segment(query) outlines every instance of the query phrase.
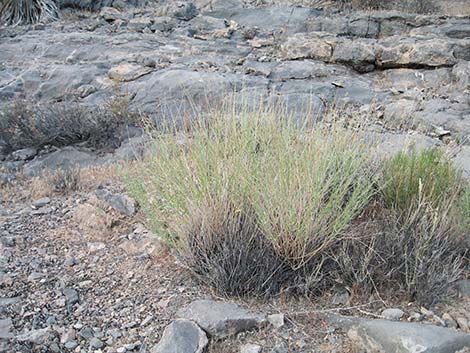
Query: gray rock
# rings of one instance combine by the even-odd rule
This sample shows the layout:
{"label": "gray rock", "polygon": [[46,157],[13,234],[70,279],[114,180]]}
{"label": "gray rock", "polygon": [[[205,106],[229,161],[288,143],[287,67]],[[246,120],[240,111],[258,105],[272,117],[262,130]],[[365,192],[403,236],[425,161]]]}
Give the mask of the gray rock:
{"label": "gray rock", "polygon": [[70,305],[74,305],[74,304],[79,302],[79,295],[77,291],[75,289],[67,287],[63,290],[63,294],[65,295],[67,302]]}
{"label": "gray rock", "polygon": [[93,329],[91,327],[87,327],[87,326],[81,329],[79,333],[80,337],[81,337],[87,340],[91,339],[94,335]]}
{"label": "gray rock", "polygon": [[122,194],[112,194],[109,190],[105,189],[98,189],[94,192],[98,199],[104,201],[117,211],[125,215],[129,216],[133,216],[136,211],[136,201],[127,196]]}
{"label": "gray rock", "polygon": [[390,320],[398,320],[403,317],[404,313],[405,314],[401,309],[395,308],[390,308],[382,311],[382,315],[385,319]]}
{"label": "gray rock", "polygon": [[90,341],[90,348],[97,349],[103,348],[104,347],[104,343],[99,339],[95,337],[93,337]]}
{"label": "gray rock", "polygon": [[73,340],[69,341],[67,341],[64,346],[68,349],[71,350],[75,349],[78,345],[77,341]]}
{"label": "gray rock", "polygon": [[18,150],[13,152],[11,155],[14,160],[19,161],[25,161],[29,160],[33,158],[37,155],[37,151],[38,152],[36,148],[26,148],[24,149]]}
{"label": "gray rock", "polygon": [[465,296],[470,297],[470,279],[466,279],[464,280],[460,280],[460,281],[456,283],[456,286],[458,291],[461,296]]}
{"label": "gray rock", "polygon": [[467,334],[438,326],[415,323],[388,321],[390,320],[371,319],[355,318],[332,315],[328,317],[330,322],[333,326],[346,330],[349,336],[359,347],[368,351],[380,353],[414,353],[418,352],[427,353],[454,353],[459,350],[470,346],[470,334]]}
{"label": "gray rock", "polygon": [[197,300],[186,307],[181,309],[177,313],[177,317],[194,321],[212,337],[223,338],[248,330],[258,327],[264,320],[262,316],[254,314],[244,309],[233,303],[209,300]]}
{"label": "gray rock", "polygon": [[240,347],[240,353],[261,353],[262,347],[258,345],[254,344],[246,344]]}
{"label": "gray rock", "polygon": [[51,202],[50,198],[46,197],[44,197],[33,201],[32,205],[36,208],[40,208],[50,203]]}
{"label": "gray rock", "polygon": [[274,347],[271,351],[271,353],[288,353],[289,349],[288,344],[284,342],[282,342]]}
{"label": "gray rock", "polygon": [[395,134],[387,133],[381,134],[368,132],[363,135],[364,142],[374,147],[374,151],[379,157],[386,158],[392,157],[401,151],[407,151],[412,148],[419,152],[427,148],[439,147],[444,145],[440,141],[426,136],[420,135]]}
{"label": "gray rock", "polygon": [[187,21],[191,20],[192,19],[198,15],[199,11],[195,4],[192,2],[188,2],[182,9],[178,10],[174,13],[174,17],[175,17],[180,20]]}
{"label": "gray rock", "polygon": [[16,340],[20,342],[27,342],[38,345],[44,345],[51,337],[52,339],[53,334],[52,330],[49,328],[45,328],[43,329],[31,330],[17,336],[16,335]]}
{"label": "gray rock", "polygon": [[369,45],[356,41],[349,40],[345,40],[336,44],[333,53],[331,60],[332,62],[341,63],[350,66],[354,69],[361,73],[370,72],[375,69],[375,53]]}
{"label": "gray rock", "polygon": [[308,28],[307,24],[310,17],[315,17],[320,15],[321,11],[312,8],[288,6],[274,6],[268,7],[251,8],[227,9],[211,12],[210,15],[217,18],[225,18],[233,21],[245,27],[255,27],[268,31],[273,31],[282,30],[290,34],[302,32],[306,32]]}
{"label": "gray rock", "polygon": [[208,343],[208,339],[206,335],[194,322],[187,320],[176,320],[166,327],[160,341],[151,351],[151,353],[202,353],[207,345]]}
{"label": "gray rock", "polygon": [[44,215],[49,214],[53,212],[53,209],[49,207],[43,207],[41,208],[36,210],[32,210],[31,213],[31,215]]}
{"label": "gray rock", "polygon": [[[462,146],[458,154],[454,157],[454,162],[457,167],[461,168],[465,176],[470,179],[470,146]],[[467,283],[467,288],[470,287]],[[470,291],[467,289],[467,293]]]}
{"label": "gray rock", "polygon": [[10,298],[0,298],[0,307],[7,307],[7,306],[15,304],[21,301],[21,297],[14,297]]}
{"label": "gray rock", "polygon": [[12,181],[16,179],[16,178],[14,175],[0,172],[0,186],[6,185],[11,183]]}
{"label": "gray rock", "polygon": [[31,281],[36,281],[41,279],[45,277],[44,276],[42,273],[37,272],[33,272],[28,276],[28,280]]}
{"label": "gray rock", "polygon": [[268,314],[267,319],[271,325],[272,325],[276,328],[280,328],[284,326],[285,322],[284,321],[284,314],[280,313],[281,314],[275,314],[269,315]]}
{"label": "gray rock", "polygon": [[13,337],[13,335],[10,331],[13,326],[13,324],[11,318],[6,318],[8,319],[0,319],[0,339],[9,339]]}
{"label": "gray rock", "polygon": [[100,164],[98,159],[93,153],[81,151],[74,147],[68,146],[46,155],[41,156],[26,164],[24,168],[24,174],[28,176],[39,176],[47,170],[52,170],[94,166]]}
{"label": "gray rock", "polygon": [[127,25],[129,29],[129,30],[137,32],[143,32],[146,28],[150,28],[152,24],[152,20],[150,18],[146,17],[139,17],[130,20]]}

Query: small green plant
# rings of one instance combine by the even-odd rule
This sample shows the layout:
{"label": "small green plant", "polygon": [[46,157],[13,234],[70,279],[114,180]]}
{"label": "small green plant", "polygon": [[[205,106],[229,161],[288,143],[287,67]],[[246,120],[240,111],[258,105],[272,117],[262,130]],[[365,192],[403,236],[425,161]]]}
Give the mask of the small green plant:
{"label": "small green plant", "polygon": [[42,21],[58,20],[58,8],[54,0],[2,0],[0,3],[0,24],[12,25],[12,26],[24,24],[33,24]]}
{"label": "small green plant", "polygon": [[458,221],[459,229],[463,235],[467,237],[470,243],[470,185],[467,184],[463,190],[458,201],[457,212],[458,216]]}
{"label": "small green plant", "polygon": [[438,206],[445,200],[452,197],[459,192],[461,180],[461,176],[450,160],[447,159],[442,152],[436,149],[427,149],[420,152],[413,151],[409,152],[401,152],[394,157],[385,162],[383,170],[383,187],[382,192],[387,207],[403,212],[407,212],[421,202],[427,202],[434,206]]}

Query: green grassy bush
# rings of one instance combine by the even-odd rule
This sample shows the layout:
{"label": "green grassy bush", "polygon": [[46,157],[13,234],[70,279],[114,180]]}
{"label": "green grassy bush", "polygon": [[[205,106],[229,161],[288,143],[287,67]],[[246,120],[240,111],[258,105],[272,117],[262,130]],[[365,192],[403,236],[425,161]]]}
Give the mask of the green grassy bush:
{"label": "green grassy bush", "polygon": [[342,129],[326,128],[319,124],[313,127],[300,126],[280,117],[279,112],[269,110],[249,111],[225,108],[200,117],[181,129],[161,131],[156,135],[150,156],[125,171],[125,178],[128,188],[144,210],[151,228],[175,247],[183,262],[204,282],[225,293],[239,295],[251,294],[270,295],[285,291],[299,293],[321,292],[339,282],[368,291],[398,294],[424,304],[443,299],[450,285],[460,277],[465,269],[465,252],[459,251],[458,224],[467,205],[466,194],[462,194],[460,175],[440,151],[430,150],[400,154],[380,164],[356,135]]}
{"label": "green grassy bush", "polygon": [[460,192],[461,176],[450,160],[444,157],[443,152],[436,149],[427,149],[420,152],[413,151],[409,152],[400,152],[396,156],[385,162],[383,170],[383,177],[384,185],[382,191],[387,207],[395,209],[402,212],[407,212],[417,206],[417,204],[424,201],[436,207],[449,198],[453,198],[455,194]]}
{"label": "green grassy bush", "polygon": [[[210,255],[214,242],[223,242],[234,253],[236,245],[225,243],[225,238],[231,234],[225,228],[237,225],[238,242],[264,244],[274,267],[284,268],[281,274],[259,271],[251,276],[258,276],[257,283],[275,281],[284,276],[286,267],[293,272],[322,263],[332,245],[340,240],[351,221],[360,214],[374,194],[374,173],[366,149],[350,134],[344,131],[323,131],[319,128],[313,129],[296,127],[287,119],[277,119],[271,111],[214,113],[208,118],[191,125],[188,133],[162,134],[156,137],[152,158],[144,162],[133,175],[128,177],[130,189],[143,207],[158,234],[163,234],[188,258]],[[191,245],[201,237],[205,240],[217,238],[205,244],[196,251]],[[206,266],[219,266],[214,255]],[[235,266],[229,276],[244,270]],[[246,231],[243,227],[248,226],[257,231]],[[245,283],[239,282],[240,291]],[[240,222],[240,217],[250,222]],[[199,233],[194,231],[195,223]]]}

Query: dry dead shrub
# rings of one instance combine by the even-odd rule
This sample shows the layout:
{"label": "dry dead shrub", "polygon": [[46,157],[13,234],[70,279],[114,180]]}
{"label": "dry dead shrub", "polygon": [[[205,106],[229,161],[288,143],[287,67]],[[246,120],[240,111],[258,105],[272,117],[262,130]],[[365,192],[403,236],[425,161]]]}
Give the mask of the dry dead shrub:
{"label": "dry dead shrub", "polygon": [[63,194],[67,194],[74,191],[78,191],[80,188],[80,169],[76,168],[67,168],[65,169],[59,169],[54,172],[50,173],[46,178],[49,185],[51,189],[55,192]]}
{"label": "dry dead shrub", "polygon": [[59,103],[51,105],[32,104],[21,99],[5,106],[0,112],[0,149],[7,153],[18,149],[30,147],[39,148],[46,145],[63,146],[85,141],[89,146],[98,148],[119,146],[122,132],[126,126],[137,124],[138,118],[136,114],[130,113],[125,102],[119,100],[113,101],[102,106],[87,107],[74,103]]}
{"label": "dry dead shrub", "polygon": [[431,304],[445,299],[449,288],[463,275],[465,267],[465,256],[459,249],[456,237],[455,226],[451,216],[451,202],[437,209],[424,201],[409,209],[406,213],[381,208],[372,220],[361,222],[352,230],[350,238],[338,245],[337,250],[333,257],[338,265],[337,277],[351,285],[355,285],[369,291],[378,290],[382,293],[393,293],[423,304]]}
{"label": "dry dead shrub", "polygon": [[188,267],[204,282],[228,294],[235,295],[257,294],[266,295],[278,293],[283,285],[289,281],[289,276],[293,274],[289,266],[282,261],[281,257],[277,255],[272,246],[260,230],[255,213],[236,207],[229,200],[209,200],[205,204],[194,208],[190,214],[190,221],[181,232],[183,236],[183,248],[182,255]]}

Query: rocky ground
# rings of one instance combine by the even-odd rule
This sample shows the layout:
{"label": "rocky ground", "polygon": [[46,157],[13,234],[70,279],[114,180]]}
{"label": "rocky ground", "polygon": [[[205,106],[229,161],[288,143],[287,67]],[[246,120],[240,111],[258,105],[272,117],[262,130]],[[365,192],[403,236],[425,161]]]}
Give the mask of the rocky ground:
{"label": "rocky ground", "polygon": [[[97,12],[64,11],[60,22],[13,28],[0,28],[0,108],[18,98],[50,105],[68,101],[87,106],[102,105],[117,96],[125,97],[130,107],[158,121],[195,115],[195,106],[214,106],[229,93],[237,105],[276,104],[286,108],[295,118],[306,114],[312,119],[333,119],[366,132],[376,142],[382,152],[392,153],[408,145],[439,146],[451,153],[456,163],[470,174],[470,15],[457,17],[375,12],[341,12],[329,7],[294,7],[285,0],[283,5],[256,6],[256,1],[221,0],[186,2],[173,1],[144,8],[103,8]],[[219,297],[193,279],[167,248],[143,226],[137,205],[123,193],[115,166],[144,152],[146,136],[140,129],[128,130],[116,150],[98,153],[81,145],[58,148],[28,148],[0,157],[0,352],[201,352],[205,348],[210,352],[455,352],[470,345],[470,305],[468,280],[460,283],[451,302],[427,309],[399,301],[385,302],[378,296],[363,298],[341,289],[333,289],[330,295],[315,301],[279,297],[268,302]],[[36,177],[44,172],[71,165],[82,167],[78,190],[65,194],[53,191],[47,178]],[[337,315],[354,315],[356,319],[346,319]]]}

